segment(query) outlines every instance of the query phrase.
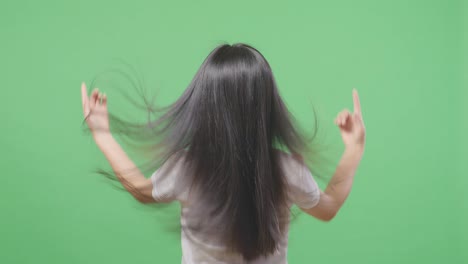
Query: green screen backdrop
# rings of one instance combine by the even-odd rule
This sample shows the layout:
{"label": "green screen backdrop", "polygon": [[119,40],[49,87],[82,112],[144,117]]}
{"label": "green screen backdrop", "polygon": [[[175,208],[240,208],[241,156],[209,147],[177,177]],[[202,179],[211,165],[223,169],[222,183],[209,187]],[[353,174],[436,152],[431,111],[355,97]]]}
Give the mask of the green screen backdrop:
{"label": "green screen backdrop", "polygon": [[[341,137],[333,122],[335,115],[344,108],[352,108],[351,88],[358,88],[367,132],[367,145],[351,194],[336,218],[327,224],[302,214],[291,227],[288,257],[289,263],[381,263],[468,263],[467,148],[468,113],[466,105],[468,101],[466,65],[468,61],[466,29],[468,13],[463,1],[413,0],[374,1],[370,0],[342,1],[34,1],[21,1],[1,1],[0,6],[1,137],[0,232],[0,263],[181,263],[181,250],[178,234],[166,232],[161,223],[169,218],[152,208],[141,206],[128,194],[115,189],[99,175],[90,172],[97,166],[106,167],[106,161],[89,136],[82,133],[82,113],[79,87],[82,81],[90,82],[96,75],[117,65],[118,60],[125,60],[138,69],[148,86],[157,89],[157,102],[161,105],[169,104],[181,95],[205,57],[217,44],[244,42],[252,45],[261,51],[270,63],[285,101],[304,127],[308,129],[314,125],[310,102],[318,109],[321,140],[342,151]],[[126,109],[120,95],[109,84],[100,88],[108,94],[110,111]],[[129,107],[128,114],[138,113]],[[318,182],[323,189],[327,184]]]}

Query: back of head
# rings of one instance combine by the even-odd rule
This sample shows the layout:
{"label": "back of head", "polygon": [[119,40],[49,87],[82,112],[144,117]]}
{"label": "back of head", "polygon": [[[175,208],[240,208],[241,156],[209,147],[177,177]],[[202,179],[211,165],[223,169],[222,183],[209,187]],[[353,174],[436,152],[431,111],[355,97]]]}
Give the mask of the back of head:
{"label": "back of head", "polygon": [[278,92],[271,68],[266,60],[258,50],[246,44],[225,45],[217,47],[208,55],[185,92],[170,108],[162,119],[169,133],[166,138],[166,142],[169,155],[181,150],[186,150],[185,159],[187,167],[187,177],[191,177],[191,188],[199,196],[193,206],[200,206],[199,219],[202,224],[186,228],[196,228],[219,238],[220,242],[232,251],[242,254],[245,260],[249,260],[274,253],[284,235],[286,225],[289,218],[285,178],[275,148],[285,148],[294,153],[299,152],[304,141],[294,127],[291,117]]}

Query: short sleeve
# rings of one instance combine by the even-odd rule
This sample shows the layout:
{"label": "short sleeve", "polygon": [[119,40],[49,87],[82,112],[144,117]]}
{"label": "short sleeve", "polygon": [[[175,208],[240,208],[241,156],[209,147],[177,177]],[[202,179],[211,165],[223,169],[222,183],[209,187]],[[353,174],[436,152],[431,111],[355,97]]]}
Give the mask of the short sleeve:
{"label": "short sleeve", "polygon": [[152,189],[152,196],[155,201],[167,203],[178,199],[178,192],[177,183],[181,173],[180,165],[180,161],[175,162],[169,159],[159,168],[152,174],[150,178],[153,186]]}
{"label": "short sleeve", "polygon": [[285,167],[286,169],[285,173],[287,176],[290,187],[289,191],[292,202],[301,208],[308,209],[313,207],[319,203],[320,197],[320,191],[319,187],[314,178],[312,174],[308,168],[305,163],[299,161],[289,156],[289,160],[291,165]]}

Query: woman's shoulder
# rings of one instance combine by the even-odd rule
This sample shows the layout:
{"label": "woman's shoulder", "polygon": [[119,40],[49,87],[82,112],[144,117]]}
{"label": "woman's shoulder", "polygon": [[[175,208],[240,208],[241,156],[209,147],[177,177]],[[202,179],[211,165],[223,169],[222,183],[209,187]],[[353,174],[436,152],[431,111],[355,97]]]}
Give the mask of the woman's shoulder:
{"label": "woman's shoulder", "polygon": [[296,163],[301,164],[303,164],[304,163],[304,159],[302,155],[299,153],[291,153],[275,148],[273,148],[273,151],[278,155],[279,159],[283,161]]}
{"label": "woman's shoulder", "polygon": [[297,178],[299,178],[306,166],[304,159],[302,155],[298,153],[292,153],[284,151],[277,149],[275,149],[276,152],[278,156],[278,160],[277,160],[280,165],[280,166],[283,171],[285,176],[288,180],[289,181],[295,181],[300,180]]}

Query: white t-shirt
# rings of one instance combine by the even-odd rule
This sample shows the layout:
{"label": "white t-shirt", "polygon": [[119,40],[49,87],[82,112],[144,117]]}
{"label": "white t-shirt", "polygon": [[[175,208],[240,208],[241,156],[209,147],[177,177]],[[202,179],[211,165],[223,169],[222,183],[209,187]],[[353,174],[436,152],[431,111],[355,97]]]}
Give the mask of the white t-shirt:
{"label": "white t-shirt", "polygon": [[[287,153],[283,152],[279,152],[281,164],[287,180],[289,193],[292,202],[298,206],[305,209],[314,207],[318,202],[320,198],[320,190],[310,171],[305,164],[300,162]],[[161,202],[167,202],[178,200],[181,204],[181,224],[183,228],[190,220],[189,216],[191,208],[187,206],[188,192],[176,187],[183,181],[183,172],[181,174],[182,158],[172,166],[165,168],[165,164],[151,175],[151,179],[153,184],[152,195],[155,200]],[[217,263],[245,263],[240,255],[230,255],[226,253],[222,245],[209,243],[204,239],[202,239],[195,233],[182,228],[181,235],[182,257],[182,264]],[[286,235],[279,244],[279,249],[275,254],[248,262],[252,264],[287,264],[287,253],[288,237]]]}

